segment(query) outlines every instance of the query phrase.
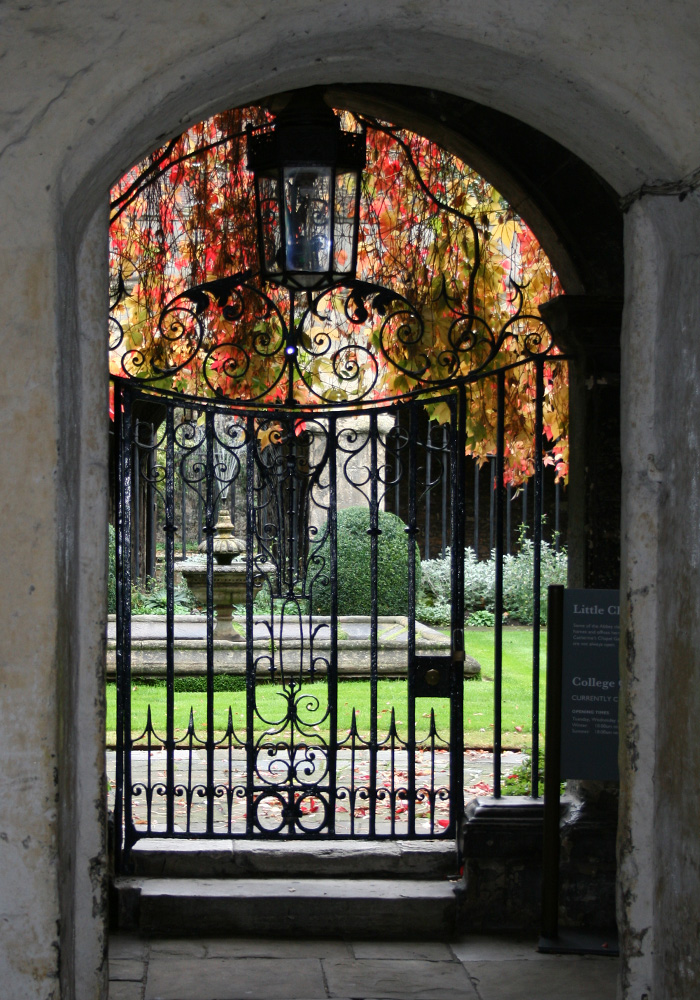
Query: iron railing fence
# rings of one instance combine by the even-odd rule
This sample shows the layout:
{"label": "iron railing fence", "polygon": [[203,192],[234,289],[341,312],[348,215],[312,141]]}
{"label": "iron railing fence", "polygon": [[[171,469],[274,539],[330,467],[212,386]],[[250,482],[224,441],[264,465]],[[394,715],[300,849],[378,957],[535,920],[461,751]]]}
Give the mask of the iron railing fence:
{"label": "iron railing fence", "polygon": [[[426,458],[426,476],[434,484],[427,496],[418,535],[418,546],[422,559],[444,558],[449,545],[448,521],[449,485],[447,427],[432,420],[420,429]],[[471,456],[465,456],[465,538],[479,560],[489,559],[495,548],[497,525],[496,455],[490,455],[483,464]],[[132,491],[135,522],[142,524],[142,530],[134,538],[132,556],[135,576],[142,585],[156,576],[163,559],[163,548],[156,549],[156,540],[165,528],[165,509],[161,498],[152,486],[152,476],[147,469],[137,474],[140,490],[135,482]],[[178,528],[176,559],[186,559],[201,546],[204,538],[205,510],[201,495],[186,485],[193,472],[186,467],[175,474],[175,505]],[[534,479],[528,478],[516,486],[508,483],[505,488],[504,511],[504,551],[508,555],[518,552],[518,539],[522,526],[531,538],[535,522]],[[568,530],[566,490],[553,464],[543,468],[542,496],[543,536],[557,552],[566,547]],[[235,529],[245,525],[245,473],[244,469],[239,481],[233,481],[224,500]],[[397,483],[386,507],[405,519],[406,499]],[[158,455],[134,442],[131,469],[137,470],[138,460],[154,463]],[[145,439],[150,436],[157,440],[157,426],[139,420],[137,434]],[[199,458],[193,454],[188,461],[192,466]]]}

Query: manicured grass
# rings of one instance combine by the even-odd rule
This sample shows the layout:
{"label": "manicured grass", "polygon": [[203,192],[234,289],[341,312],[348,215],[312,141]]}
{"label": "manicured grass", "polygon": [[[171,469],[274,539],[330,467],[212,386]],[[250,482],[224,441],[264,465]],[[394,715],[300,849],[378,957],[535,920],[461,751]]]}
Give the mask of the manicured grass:
{"label": "manicured grass", "polygon": [[[532,632],[530,628],[509,627],[503,631],[502,741],[505,748],[528,749],[531,735]],[[465,744],[475,748],[492,746],[494,719],[493,629],[468,629],[465,637],[466,651],[482,664],[482,678],[465,683],[464,710]],[[359,732],[366,737],[370,726],[370,687],[368,681],[344,681],[339,684],[338,733],[350,730],[354,707]],[[165,732],[165,686],[134,682],[132,686],[132,733],[135,738],[145,729],[149,704],[154,728],[161,737]],[[388,732],[393,706],[398,733],[405,736],[407,719],[406,681],[402,680],[385,680],[378,685],[378,727],[380,735]],[[282,689],[278,685],[260,684],[257,690],[257,714],[254,721],[254,732],[275,731],[285,714],[286,704]],[[226,729],[230,707],[234,730],[242,740],[246,731],[245,692],[214,692],[214,731],[219,738]],[[298,702],[299,717],[309,732],[324,733],[327,729],[326,711],[327,703],[325,682],[317,682],[304,687],[304,695]],[[206,736],[206,697],[204,693],[176,692],[174,700],[175,729],[180,737],[186,732],[191,710],[196,732],[201,739]],[[431,711],[434,707],[437,731],[447,738],[449,734],[449,703],[442,699],[418,699],[416,703],[417,736],[427,736]],[[108,744],[114,745],[116,724],[115,684],[107,684],[107,714]],[[541,630],[541,718],[544,722],[544,671],[546,634]]]}
{"label": "manicured grass", "polygon": [[[502,714],[502,741],[504,748],[529,748],[532,729],[532,663],[533,633],[531,627],[509,627],[503,629],[502,652],[503,665],[501,710]],[[490,628],[465,629],[465,653],[476,658],[482,665],[482,681],[479,685],[465,684],[465,744],[474,747],[491,746],[494,717],[494,630]],[[545,670],[546,654],[546,630],[540,629],[540,732],[544,726]],[[481,689],[479,696],[472,696],[473,686]]]}

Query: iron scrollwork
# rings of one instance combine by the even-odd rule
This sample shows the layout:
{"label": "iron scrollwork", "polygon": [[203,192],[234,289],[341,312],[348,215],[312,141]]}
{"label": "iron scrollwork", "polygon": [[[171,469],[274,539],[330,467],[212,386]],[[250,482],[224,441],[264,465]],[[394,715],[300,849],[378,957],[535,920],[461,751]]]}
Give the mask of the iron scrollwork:
{"label": "iron scrollwork", "polygon": [[[163,308],[150,342],[121,351],[121,376],[144,383],[171,381],[176,388],[179,373],[197,374],[199,396],[229,399],[239,405],[301,406],[324,409],[366,403],[384,403],[475,379],[486,372],[498,370],[500,352],[509,351],[508,364],[551,352],[552,335],[542,318],[524,312],[523,288],[511,281],[516,311],[497,331],[491,328],[486,319],[450,300],[444,285],[440,296],[441,322],[427,321],[403,293],[368,281],[341,282],[319,294],[306,296],[261,288],[252,272],[243,272],[197,285],[180,293]],[[119,305],[125,293],[122,280],[111,308],[112,351],[124,347],[124,329],[119,317]]]}

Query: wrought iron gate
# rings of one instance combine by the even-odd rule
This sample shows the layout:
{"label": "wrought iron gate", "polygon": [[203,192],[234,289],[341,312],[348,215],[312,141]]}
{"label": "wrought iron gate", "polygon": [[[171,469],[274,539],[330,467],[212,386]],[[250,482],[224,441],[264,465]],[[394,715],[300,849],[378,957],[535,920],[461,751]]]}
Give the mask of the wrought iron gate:
{"label": "wrought iron gate", "polygon": [[[117,448],[117,755],[115,827],[124,833],[117,857],[122,868],[134,843],[142,837],[340,837],[388,838],[453,837],[463,809],[463,574],[464,525],[465,387],[429,399],[448,408],[449,418],[426,443],[416,433],[425,403],[415,399],[358,413],[252,410],[213,400],[183,400],[118,379],[115,388]],[[415,613],[426,505],[436,493],[448,521],[452,583],[452,628],[448,636],[417,624]],[[131,615],[131,578],[145,554],[134,512],[138,496],[156,509],[152,539],[160,550],[155,563],[167,596],[165,615],[148,623]],[[201,617],[177,615],[178,536],[189,508],[202,511]],[[222,511],[233,515],[233,533],[241,539],[241,552],[228,567],[216,564]],[[241,580],[242,594],[231,623],[217,593],[224,576]],[[362,614],[342,616],[349,589]],[[348,542],[352,534],[358,555],[349,563]]]}

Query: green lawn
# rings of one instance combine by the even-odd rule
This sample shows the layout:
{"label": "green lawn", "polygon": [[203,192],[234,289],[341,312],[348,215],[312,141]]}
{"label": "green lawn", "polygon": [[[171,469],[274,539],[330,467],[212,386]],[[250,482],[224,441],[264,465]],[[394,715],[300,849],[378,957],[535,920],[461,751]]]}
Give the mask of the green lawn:
{"label": "green lawn", "polygon": [[[509,626],[503,633],[503,687],[502,710],[503,747],[515,749],[530,747],[531,712],[532,629]],[[482,664],[482,678],[465,683],[464,712],[465,743],[470,747],[491,747],[494,718],[493,652],[494,630],[486,629],[467,629],[465,639],[467,652]],[[132,733],[135,738],[145,729],[149,703],[155,730],[161,736],[165,731],[165,685],[132,684]],[[354,707],[359,731],[366,736],[370,725],[370,694],[368,681],[345,681],[339,684],[338,715],[339,732],[348,732]],[[378,697],[379,733],[387,733],[393,708],[399,734],[405,734],[407,718],[406,681],[387,680],[379,682]],[[273,730],[285,713],[285,701],[280,687],[262,683],[257,690],[258,714],[253,725],[256,733]],[[225,730],[230,706],[235,730],[242,740],[245,736],[245,692],[216,692],[214,696],[214,731],[219,735]],[[203,738],[206,732],[206,697],[204,693],[175,692],[175,727],[180,736],[186,731],[191,709],[197,734]],[[323,723],[326,709],[325,683],[319,682],[304,687],[304,696],[299,703],[299,716],[309,731],[323,733],[328,723]],[[449,714],[447,700],[418,699],[416,703],[417,735],[427,735],[432,706],[439,734],[449,735]],[[116,724],[115,686],[107,684],[108,744],[114,745]],[[546,633],[541,631],[541,717],[544,721],[544,670]]]}

